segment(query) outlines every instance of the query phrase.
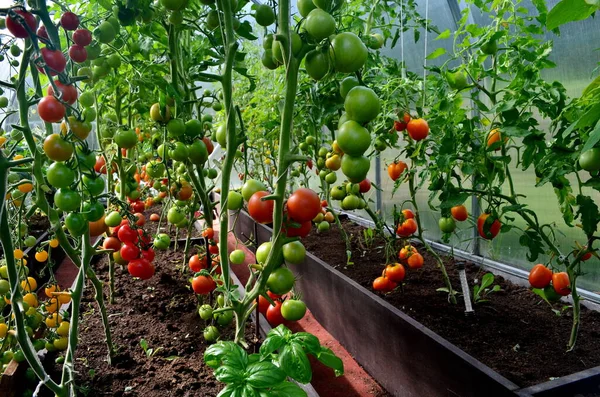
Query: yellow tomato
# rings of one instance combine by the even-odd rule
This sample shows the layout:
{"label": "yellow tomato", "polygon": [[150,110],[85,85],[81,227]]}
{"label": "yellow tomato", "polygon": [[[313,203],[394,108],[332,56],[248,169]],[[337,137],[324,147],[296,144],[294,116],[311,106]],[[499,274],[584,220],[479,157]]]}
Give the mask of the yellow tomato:
{"label": "yellow tomato", "polygon": [[62,316],[61,316],[57,313],[53,313],[52,315],[47,318],[46,318],[45,322],[48,327],[51,328],[56,328],[58,324],[62,321]]}
{"label": "yellow tomato", "polygon": [[7,140],[7,138],[3,136],[1,136],[0,139],[0,147],[2,147],[4,145]]}
{"label": "yellow tomato", "polygon": [[58,299],[54,298],[52,298],[46,303],[45,308],[49,313],[56,313],[58,310],[60,306]]}
{"label": "yellow tomato", "polygon": [[50,247],[55,248],[57,248],[59,245],[59,241],[57,239],[53,239],[49,241],[49,243]]}
{"label": "yellow tomato", "polygon": [[0,323],[0,339],[2,339],[6,337],[8,330],[8,326],[6,324],[2,323]]}
{"label": "yellow tomato", "polygon": [[13,160],[19,160],[24,158],[24,156],[22,155],[15,155],[13,158]]}
{"label": "yellow tomato", "polygon": [[56,332],[57,332],[58,335],[63,336],[68,336],[69,332],[70,323],[67,321],[62,321],[59,326]]}
{"label": "yellow tomato", "polygon": [[58,302],[61,304],[65,304],[70,302],[71,301],[71,297],[69,293],[63,293],[59,295],[58,296]]}
{"label": "yellow tomato", "polygon": [[38,301],[37,297],[33,294],[31,293],[27,293],[23,298],[24,301],[32,307],[37,307],[38,305]]}
{"label": "yellow tomato", "polygon": [[24,256],[24,252],[20,249],[15,249],[14,252],[14,258],[18,260],[23,258]]}
{"label": "yellow tomato", "polygon": [[27,292],[29,292],[37,290],[37,281],[32,277],[27,277],[27,279],[22,281],[21,283],[21,287]]}
{"label": "yellow tomato", "polygon": [[39,262],[45,262],[48,258],[48,253],[45,251],[40,251],[35,254],[35,259]]}

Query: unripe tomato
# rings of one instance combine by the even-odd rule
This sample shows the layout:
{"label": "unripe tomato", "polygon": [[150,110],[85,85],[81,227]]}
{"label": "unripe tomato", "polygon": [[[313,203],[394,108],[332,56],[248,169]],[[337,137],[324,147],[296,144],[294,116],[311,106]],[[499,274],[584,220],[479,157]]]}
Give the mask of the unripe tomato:
{"label": "unripe tomato", "polygon": [[449,217],[443,217],[438,221],[440,229],[443,233],[453,233],[456,228],[456,224],[453,218]]}
{"label": "unripe tomato", "polygon": [[303,318],[306,313],[307,308],[305,303],[300,300],[290,299],[284,301],[281,307],[281,314],[284,319],[288,321],[297,321]]}

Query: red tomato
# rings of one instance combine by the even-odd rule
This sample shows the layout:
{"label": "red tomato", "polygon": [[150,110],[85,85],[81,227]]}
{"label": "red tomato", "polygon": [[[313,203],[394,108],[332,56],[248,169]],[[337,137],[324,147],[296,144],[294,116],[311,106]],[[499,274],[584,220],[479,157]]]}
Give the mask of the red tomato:
{"label": "red tomato", "polygon": [[49,40],[49,37],[46,29],[44,25],[43,25],[39,27],[36,33],[40,38],[45,38],[45,39]]}
{"label": "red tomato", "polygon": [[214,150],[214,146],[212,142],[209,137],[203,137],[202,140],[206,146],[209,156],[213,151]]}
{"label": "red tomato", "polygon": [[422,267],[424,262],[424,259],[422,255],[417,252],[409,256],[407,262],[409,268],[414,269],[418,269]]}
{"label": "red tomato", "polygon": [[389,292],[396,288],[397,284],[386,277],[377,277],[373,282],[373,289],[377,291],[385,292]]}
{"label": "red tomato", "polygon": [[531,286],[535,288],[542,289],[549,285],[552,280],[552,271],[542,264],[536,264],[531,270],[528,278]]}
{"label": "red tomato", "polygon": [[140,200],[136,200],[130,205],[131,209],[134,213],[142,213],[145,209],[145,204],[144,202]]}
{"label": "red tomato", "polygon": [[[57,79],[54,82],[57,87],[61,93],[62,97],[60,98],[65,102],[71,105],[75,103],[78,97],[77,88],[73,85],[66,85],[61,82]],[[47,96],[56,96],[53,88],[50,84],[47,89]]]}
{"label": "red tomato", "polygon": [[360,192],[363,193],[367,193],[371,188],[371,183],[369,179],[367,178],[364,179],[364,180],[359,183]]}
{"label": "red tomato", "polygon": [[565,272],[560,272],[552,274],[552,284],[554,289],[559,295],[566,296],[571,293],[570,282],[568,274]]}
{"label": "red tomato", "polygon": [[277,301],[275,306],[269,306],[266,312],[266,316],[267,320],[272,327],[276,327],[281,324],[285,321],[281,313],[281,309],[282,303],[278,301]]}
{"label": "red tomato", "polygon": [[202,256],[201,259],[198,254],[191,256],[188,262],[189,267],[192,271],[192,272],[196,273],[208,267],[207,265],[206,256]]}
{"label": "red tomato", "polygon": [[212,277],[202,276],[196,276],[192,281],[192,287],[193,291],[197,294],[201,294],[203,295],[208,294],[216,288],[216,284]]}
{"label": "red tomato", "polygon": [[403,208],[402,213],[405,219],[414,219],[415,217],[415,215],[413,211],[409,209],[404,209]]}
{"label": "red tomato", "polygon": [[106,174],[106,166],[105,160],[103,156],[97,156],[95,165],[94,166],[94,170],[99,173]]}
{"label": "red tomato", "polygon": [[155,253],[154,249],[150,247],[150,248],[147,249],[142,251],[141,253],[141,257],[151,262],[155,259]]}
{"label": "red tomato", "polygon": [[155,267],[147,260],[143,258],[139,258],[131,261],[128,264],[128,271],[133,277],[137,277],[143,280],[147,280],[153,276],[155,272]]}
{"label": "red tomato", "polygon": [[215,233],[213,228],[209,227],[202,231],[202,236],[211,240],[214,239]]}
{"label": "red tomato", "polygon": [[120,251],[120,255],[123,260],[127,261],[131,261],[138,258],[140,254],[140,250],[139,249],[134,243],[130,242],[125,242],[121,248]]}
{"label": "red tomato", "polygon": [[394,129],[399,132],[405,131],[407,124],[402,121],[400,121],[396,120],[395,122],[394,120]]}
{"label": "red tomato", "polygon": [[[27,38],[28,34],[27,30],[15,19],[10,16],[6,18],[6,26],[12,35],[18,38]],[[22,10],[15,10],[16,13],[20,15],[24,18],[26,23],[31,30],[34,31],[37,29],[37,21],[34,15],[29,12]]]}
{"label": "red tomato", "polygon": [[55,123],[59,122],[64,118],[66,111],[65,106],[61,103],[53,96],[46,96],[39,101],[37,109],[40,118],[45,121],[51,123]]}
{"label": "red tomato", "polygon": [[76,29],[79,25],[79,19],[77,15],[72,12],[68,11],[63,14],[62,15],[60,19],[61,26],[66,30],[72,31]]}
{"label": "red tomato", "polygon": [[151,237],[149,234],[145,233],[143,229],[139,228],[141,229],[137,229],[137,232],[139,236],[139,240],[143,243],[143,246],[150,246],[151,244]]}
{"label": "red tomato", "polygon": [[321,203],[321,207],[325,208],[328,207],[328,203],[327,200],[322,200]]}
{"label": "red tomato", "polygon": [[253,194],[250,199],[248,203],[248,211],[250,215],[255,221],[259,223],[266,224],[271,223],[273,220],[274,200],[267,200],[263,201],[262,198],[269,195],[269,192],[264,191],[260,191]]}
{"label": "red tomato", "polygon": [[86,61],[87,59],[87,50],[82,46],[75,44],[70,47],[68,52],[69,56],[74,62],[78,63],[82,63]]}
{"label": "red tomato", "polygon": [[143,226],[146,222],[145,216],[141,213],[138,212],[133,215],[137,218],[136,225],[139,226]]}
{"label": "red tomato", "polygon": [[429,127],[427,123],[424,119],[421,118],[417,119],[413,119],[409,121],[406,128],[410,137],[415,141],[419,141],[426,138],[429,133]]}
{"label": "red tomato", "polygon": [[124,225],[121,225],[118,231],[118,236],[119,240],[125,243],[126,242],[134,243],[137,242],[138,238],[138,234],[136,230],[131,228],[128,223]]}
{"label": "red tomato", "polygon": [[90,31],[86,29],[77,29],[73,34],[73,40],[77,45],[82,46],[84,47],[89,45],[92,41],[92,35]]}
{"label": "red tomato", "polygon": [[496,237],[500,231],[501,227],[501,222],[497,219],[493,220],[491,224],[486,224],[486,219],[491,215],[488,213],[484,213],[479,216],[477,224],[479,234],[482,238],[490,240]]}
{"label": "red tomato", "polygon": [[451,208],[451,211],[452,217],[458,221],[464,221],[468,219],[468,212],[465,206],[463,205],[459,205]]}
{"label": "red tomato", "polygon": [[258,304],[259,312],[264,315],[266,316],[267,311],[270,306],[271,306],[269,302],[266,298],[261,295],[258,299]]}
{"label": "red tomato", "polygon": [[312,221],[300,223],[300,227],[293,227],[288,223],[283,225],[282,230],[288,237],[300,237],[302,238],[307,236],[310,232],[312,228]]}
{"label": "red tomato", "polygon": [[318,195],[313,190],[306,188],[299,188],[290,196],[287,202],[287,211],[290,218],[300,223],[310,221],[318,215],[321,209],[321,201]]}
{"label": "red tomato", "polygon": [[217,244],[210,244],[209,247],[209,252],[214,255],[218,254],[219,252],[219,248]]}
{"label": "red tomato", "polygon": [[[53,76],[64,71],[67,63],[66,59],[63,53],[59,50],[52,50],[46,47],[41,50],[43,60],[50,69],[51,69],[50,74]],[[45,69],[37,67],[41,73],[45,74]]]}
{"label": "red tomato", "polygon": [[109,249],[115,251],[119,251],[121,247],[121,243],[119,239],[115,237],[107,237],[103,242],[103,249]]}
{"label": "red tomato", "polygon": [[392,265],[387,265],[387,266],[384,272],[384,276],[388,278],[391,282],[399,283],[403,281],[405,277],[406,272],[404,266],[398,263],[396,263]]}
{"label": "red tomato", "polygon": [[417,225],[416,221],[412,218],[408,218],[410,219],[407,219],[399,225],[396,231],[397,234],[402,237],[408,237],[415,233],[417,230]]}
{"label": "red tomato", "polygon": [[388,174],[390,178],[394,181],[396,181],[404,172],[408,167],[406,163],[402,161],[397,161],[395,162],[390,164],[387,169]]}

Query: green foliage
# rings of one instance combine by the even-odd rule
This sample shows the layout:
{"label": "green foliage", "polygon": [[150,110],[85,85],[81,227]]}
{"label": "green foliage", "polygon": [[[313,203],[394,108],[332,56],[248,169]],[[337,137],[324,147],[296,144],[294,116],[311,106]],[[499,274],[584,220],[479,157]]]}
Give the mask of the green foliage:
{"label": "green foliage", "polygon": [[482,278],[480,284],[475,284],[473,288],[473,299],[475,303],[480,303],[489,302],[490,295],[496,292],[502,291],[500,285],[493,285],[494,281],[494,275],[491,273],[486,273]]}

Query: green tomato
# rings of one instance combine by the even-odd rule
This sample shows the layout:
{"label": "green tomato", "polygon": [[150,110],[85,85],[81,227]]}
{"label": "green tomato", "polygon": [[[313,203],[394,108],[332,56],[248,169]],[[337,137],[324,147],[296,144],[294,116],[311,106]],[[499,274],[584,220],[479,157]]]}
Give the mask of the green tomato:
{"label": "green tomato", "polygon": [[211,319],[213,315],[213,310],[211,306],[207,304],[204,304],[198,309],[199,315],[201,319],[207,321]]}
{"label": "green tomato", "polygon": [[94,29],[93,34],[97,41],[101,43],[106,44],[112,42],[116,38],[117,32],[114,26],[109,20],[103,22],[98,26]]}
{"label": "green tomato", "polygon": [[91,196],[99,196],[104,192],[105,188],[105,180],[101,177],[92,177],[94,176],[83,175],[82,180],[84,185],[88,191]]}
{"label": "green tomato", "polygon": [[169,248],[171,242],[170,238],[167,234],[163,233],[156,235],[156,237],[153,243],[155,248],[161,250],[165,250]]}
{"label": "green tomato", "polygon": [[465,72],[461,70],[458,70],[454,72],[447,71],[446,75],[446,79],[449,85],[452,89],[458,90],[462,90],[468,86],[468,81],[467,76]]}
{"label": "green tomato", "polygon": [[359,208],[360,204],[360,200],[357,196],[353,195],[348,195],[343,199],[342,204],[341,206],[343,210],[354,210]]}
{"label": "green tomato", "polygon": [[93,92],[89,91],[86,91],[81,94],[78,99],[79,100],[79,104],[86,108],[91,108],[94,104],[95,100]]}
{"label": "green tomato", "polygon": [[246,257],[244,251],[240,249],[236,249],[230,253],[229,259],[231,264],[236,265],[240,265],[244,263]]}
{"label": "green tomato", "polygon": [[[169,156],[173,159],[177,161],[185,161],[188,157],[189,153],[188,148],[184,143],[180,142],[176,142],[172,150],[169,151]],[[186,169],[184,164],[183,166],[184,170]]]}
{"label": "green tomato", "polygon": [[222,326],[226,326],[232,323],[233,319],[233,313],[232,309],[227,311],[216,314],[213,315],[213,317],[217,322],[218,325]]}
{"label": "green tomato", "polygon": [[8,279],[8,269],[6,265],[4,265],[0,267],[0,277],[2,277],[4,279]]}
{"label": "green tomato", "polygon": [[54,197],[54,202],[57,208],[67,212],[75,211],[79,209],[81,202],[81,198],[78,192],[67,188],[60,188],[55,192]]}
{"label": "green tomato", "polygon": [[176,225],[182,222],[185,218],[185,213],[179,208],[175,206],[170,208],[167,214],[167,218],[168,222]]}
{"label": "green tomato", "polygon": [[336,28],[336,22],[332,15],[325,11],[320,9],[313,9],[306,18],[304,26],[309,35],[317,41],[319,42],[333,34]]}
{"label": "green tomato", "polygon": [[83,205],[83,213],[86,219],[90,222],[94,222],[100,220],[104,215],[105,211],[104,207],[100,202],[96,201],[86,202]]}
{"label": "green tomato", "polygon": [[[3,295],[7,294],[10,290],[10,284],[7,280],[3,279],[1,280],[0,281],[0,296]],[[5,266],[2,267],[6,269],[7,272],[7,270],[6,266]],[[0,269],[1,270],[2,270],[1,268]]]}
{"label": "green tomato", "polygon": [[186,130],[186,126],[182,119],[171,119],[167,124],[167,129],[169,136],[174,137],[178,137],[184,135],[184,134]]}
{"label": "green tomato", "polygon": [[330,56],[333,61],[333,64],[336,71],[343,73],[353,73],[362,68],[366,61],[368,56],[368,52],[367,48],[361,39],[355,34],[351,32],[342,32],[334,37],[329,48]]}
{"label": "green tomato", "polygon": [[438,221],[440,229],[443,233],[453,233],[456,228],[456,224],[453,218],[451,217],[443,217]]}
{"label": "green tomato", "polygon": [[204,133],[203,126],[201,121],[197,119],[191,119],[185,123],[185,135],[192,138],[201,137],[203,137]]}
{"label": "green tomato", "polygon": [[128,149],[132,148],[138,143],[138,138],[134,130],[130,129],[124,130],[126,129],[120,129],[114,134],[114,139],[118,147]]}
{"label": "green tomato", "polygon": [[217,178],[218,174],[218,173],[217,169],[213,168],[209,168],[211,169],[208,169],[208,173],[207,176],[209,179],[213,179]]}
{"label": "green tomato", "polygon": [[340,185],[341,186],[336,186],[331,189],[330,194],[331,198],[334,200],[343,200],[347,193],[346,194],[346,189],[345,187]]}
{"label": "green tomato", "polygon": [[230,191],[228,194],[227,203],[227,208],[230,210],[235,211],[240,210],[243,206],[243,195],[238,192],[234,191]]}
{"label": "green tomato", "polygon": [[208,156],[209,156],[207,148],[204,142],[200,140],[196,140],[195,142],[188,146],[188,158],[192,163],[197,165],[201,165],[205,164],[208,160]]}
{"label": "green tomato", "polygon": [[248,179],[244,184],[241,191],[244,199],[247,203],[249,201],[253,194],[259,191],[266,191],[267,189],[265,185],[261,182],[257,180],[253,179]]}
{"label": "green tomato", "polygon": [[209,326],[203,331],[203,335],[206,341],[208,342],[212,342],[216,341],[219,337],[219,333],[218,329],[214,326]]}
{"label": "green tomato", "polygon": [[27,247],[33,247],[36,243],[36,238],[32,236],[27,236],[24,241],[24,245]]}
{"label": "green tomato", "polygon": [[484,54],[489,55],[493,55],[497,53],[498,48],[496,40],[489,40],[481,46],[481,49]]}
{"label": "green tomato", "polygon": [[71,235],[78,237],[82,235],[85,231],[88,225],[88,223],[83,215],[79,213],[72,212],[67,215],[65,219],[65,224]]}
{"label": "green tomato", "polygon": [[299,265],[303,263],[306,257],[306,249],[300,241],[294,241],[284,245],[282,249],[283,255],[285,262],[290,264]]}
{"label": "green tomato", "polygon": [[363,181],[367,176],[368,172],[370,168],[370,162],[368,158],[361,156],[356,157],[348,155],[344,155],[342,158],[341,167],[342,171],[349,181],[355,183],[359,183]]}
{"label": "green tomato", "polygon": [[111,211],[105,218],[105,224],[110,227],[115,227],[119,225],[122,221],[123,219],[119,212],[117,211]]}
{"label": "green tomato", "polygon": [[111,55],[107,58],[107,65],[114,69],[118,69],[121,65],[121,59],[119,55],[119,54],[116,53]]}
{"label": "green tomato", "polygon": [[337,175],[335,172],[331,172],[327,174],[326,175],[324,179],[329,184],[334,184],[337,180]]}
{"label": "green tomato", "polygon": [[295,280],[293,273],[288,268],[284,267],[279,267],[270,274],[267,280],[267,288],[272,292],[276,294],[281,295],[285,294],[290,291],[293,287]]}
{"label": "green tomato", "polygon": [[[255,256],[257,263],[265,265],[272,248],[272,241],[263,243],[257,248]],[[276,264],[278,265],[282,264],[284,260],[283,253],[280,251],[276,259]]]}
{"label": "green tomato", "polygon": [[291,299],[287,299],[282,305],[281,309],[281,313],[284,319],[290,321],[297,321],[303,318],[306,313],[307,308],[305,303],[299,300]]}
{"label": "green tomato", "polygon": [[330,225],[329,222],[325,221],[323,221],[319,223],[317,227],[319,233],[320,232],[324,232],[329,230],[330,229]]}
{"label": "green tomato", "polygon": [[594,172],[600,170],[600,148],[593,148],[588,150],[580,155],[579,160],[579,164],[582,169],[590,172]]}
{"label": "green tomato", "polygon": [[377,117],[380,112],[380,101],[378,96],[372,89],[362,86],[358,86],[351,89],[346,96],[344,103],[344,107],[348,118],[362,124],[369,122]]}

